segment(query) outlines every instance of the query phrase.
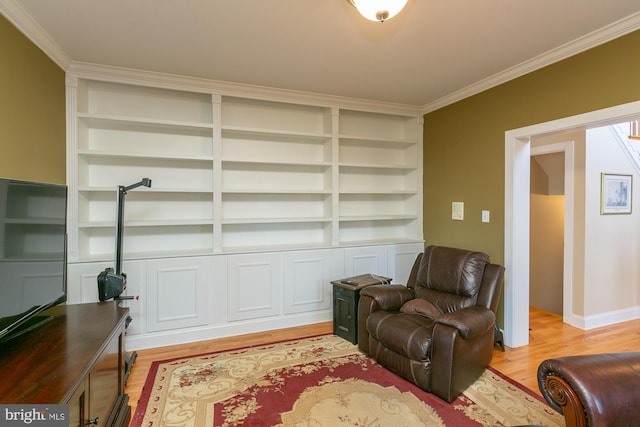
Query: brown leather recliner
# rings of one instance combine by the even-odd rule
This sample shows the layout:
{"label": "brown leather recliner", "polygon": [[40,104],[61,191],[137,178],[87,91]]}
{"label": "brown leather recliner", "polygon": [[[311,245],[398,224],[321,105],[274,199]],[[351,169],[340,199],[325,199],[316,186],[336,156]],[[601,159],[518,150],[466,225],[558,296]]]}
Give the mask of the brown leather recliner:
{"label": "brown leather recliner", "polygon": [[412,269],[407,285],[375,285],[362,289],[358,310],[358,346],[361,351],[368,354],[383,366],[450,403],[480,376],[491,360],[494,344],[495,313],[502,291],[504,267],[490,263],[489,257],[485,253],[437,246],[429,246],[417,258]]}

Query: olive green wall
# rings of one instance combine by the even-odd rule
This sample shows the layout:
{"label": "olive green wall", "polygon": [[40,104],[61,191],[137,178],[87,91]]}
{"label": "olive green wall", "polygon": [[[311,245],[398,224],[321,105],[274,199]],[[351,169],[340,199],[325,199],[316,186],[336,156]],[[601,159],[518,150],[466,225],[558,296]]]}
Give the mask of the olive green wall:
{"label": "olive green wall", "polygon": [[65,72],[10,23],[0,15],[0,177],[4,177],[64,184],[66,180],[65,81]]}
{"label": "olive green wall", "polygon": [[[504,209],[505,131],[634,101],[640,100],[640,30],[516,79],[428,114],[424,115],[424,231],[426,243],[460,247],[488,252],[493,262],[504,263]],[[451,220],[451,203],[455,201],[465,202],[465,221]],[[490,210],[491,223],[481,223],[481,210]]]}

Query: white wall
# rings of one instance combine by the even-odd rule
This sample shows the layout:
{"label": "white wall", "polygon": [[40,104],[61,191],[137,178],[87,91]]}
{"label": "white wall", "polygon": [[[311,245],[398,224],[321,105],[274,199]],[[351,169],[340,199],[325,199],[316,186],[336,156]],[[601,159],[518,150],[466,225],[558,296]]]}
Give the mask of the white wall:
{"label": "white wall", "polygon": [[[586,326],[599,324],[598,316],[605,316],[609,319],[618,315],[622,319],[637,317],[640,309],[640,225],[640,214],[637,208],[640,201],[639,178],[607,126],[586,131],[585,190],[585,252],[584,275],[584,313]],[[632,201],[632,215],[600,215],[600,199],[601,173],[629,174],[633,176]]]}

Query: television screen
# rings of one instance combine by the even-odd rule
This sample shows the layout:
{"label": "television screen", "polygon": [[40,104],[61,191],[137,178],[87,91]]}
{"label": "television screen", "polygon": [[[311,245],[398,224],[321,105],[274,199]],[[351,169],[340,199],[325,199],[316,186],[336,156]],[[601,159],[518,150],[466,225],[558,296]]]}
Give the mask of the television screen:
{"label": "television screen", "polygon": [[66,301],[66,229],[67,187],[63,185],[31,182],[0,178],[0,341],[8,339],[12,335],[30,327],[45,319],[35,315],[54,305]]}

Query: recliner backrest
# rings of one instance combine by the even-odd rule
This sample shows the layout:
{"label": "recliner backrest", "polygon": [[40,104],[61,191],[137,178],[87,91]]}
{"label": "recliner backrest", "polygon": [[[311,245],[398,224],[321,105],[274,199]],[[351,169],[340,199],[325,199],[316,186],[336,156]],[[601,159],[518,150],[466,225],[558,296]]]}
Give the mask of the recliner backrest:
{"label": "recliner backrest", "polygon": [[438,307],[443,313],[452,312],[467,307],[475,305],[482,282],[485,269],[490,262],[488,255],[483,253],[454,248],[438,246],[427,246],[422,256],[418,259],[419,265],[416,271],[414,266],[408,286],[414,289],[416,298],[422,298],[428,300]]}
{"label": "recliner backrest", "polygon": [[488,308],[495,313],[499,304],[502,293],[503,281],[505,268],[501,265],[497,264],[490,264],[486,266],[483,277],[483,281],[476,303],[477,306]]}

